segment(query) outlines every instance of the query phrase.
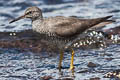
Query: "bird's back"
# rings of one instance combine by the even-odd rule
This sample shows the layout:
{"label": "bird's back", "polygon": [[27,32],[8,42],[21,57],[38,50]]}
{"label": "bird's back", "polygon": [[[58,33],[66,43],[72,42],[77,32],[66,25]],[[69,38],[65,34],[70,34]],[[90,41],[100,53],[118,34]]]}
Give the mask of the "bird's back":
{"label": "bird's back", "polygon": [[57,28],[59,28],[59,29],[63,27],[72,28],[73,23],[74,24],[78,24],[83,23],[81,22],[85,20],[81,20],[80,22],[80,19],[71,17],[70,17],[56,16],[58,17],[53,17],[45,18],[42,20],[40,20],[34,21],[32,26],[35,27],[33,29],[38,31],[36,32],[45,33],[43,32],[47,33],[47,32],[55,34]]}
{"label": "bird's back", "polygon": [[58,43],[62,42],[62,44],[66,43],[73,40],[78,37],[78,35],[85,31],[85,30],[98,24],[102,22],[107,20],[107,19],[111,17],[111,16],[104,17],[100,18],[92,19],[81,19],[74,17],[70,17],[56,16],[58,17],[53,17],[45,18],[41,20],[39,20],[33,21],[32,28],[33,26],[33,30],[38,32],[43,35],[46,35],[42,37],[45,37],[45,39],[53,41],[57,41],[55,42]]}

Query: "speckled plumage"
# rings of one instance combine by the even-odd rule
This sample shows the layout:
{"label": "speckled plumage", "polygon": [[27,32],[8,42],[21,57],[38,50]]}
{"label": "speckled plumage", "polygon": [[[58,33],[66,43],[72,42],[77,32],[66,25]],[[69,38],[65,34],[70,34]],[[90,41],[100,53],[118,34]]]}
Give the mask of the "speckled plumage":
{"label": "speckled plumage", "polygon": [[37,7],[31,7],[26,10],[24,15],[12,21],[11,22],[11,23],[18,20],[22,18],[30,18],[32,21],[32,29],[37,32],[41,34],[41,35],[45,35],[43,37],[43,39],[50,40],[51,43],[54,43],[60,46],[60,48],[64,48],[62,47],[66,45],[66,43],[67,43],[74,40],[75,39],[79,37],[79,33],[80,34],[89,28],[93,27],[97,25],[102,22],[107,22],[107,21],[111,23],[113,21],[106,20],[111,17],[113,16],[101,17],[103,18],[89,19],[80,19],[76,17],[67,17],[59,16],[55,17],[43,18],[41,9],[40,9]]}
{"label": "speckled plumage", "polygon": [[[63,52],[66,46],[65,45],[70,42],[71,42],[79,37],[79,33],[80,34],[89,28],[93,27],[97,25],[102,22],[106,22],[110,20],[106,20],[111,17],[113,16],[101,17],[103,18],[89,19],[80,19],[76,17],[67,17],[59,16],[55,17],[43,18],[42,13],[42,11],[37,7],[31,7],[29,8],[25,11],[24,15],[17,18],[10,22],[11,23],[23,18],[30,18],[32,21],[32,27],[33,31],[38,32],[43,39],[46,40],[51,43],[55,45],[59,48],[60,54],[59,67],[59,71],[61,71],[61,67],[63,58]],[[72,55],[71,59],[70,70],[75,70],[74,69],[73,61],[74,59],[74,50],[71,48],[70,50],[72,51]],[[71,71],[73,72],[75,71]]]}

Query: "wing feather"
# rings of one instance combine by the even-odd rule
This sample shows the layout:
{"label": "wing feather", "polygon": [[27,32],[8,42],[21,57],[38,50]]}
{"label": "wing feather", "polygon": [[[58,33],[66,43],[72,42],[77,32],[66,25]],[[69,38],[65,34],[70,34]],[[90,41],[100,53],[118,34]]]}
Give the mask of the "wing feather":
{"label": "wing feather", "polygon": [[81,33],[88,29],[89,28],[94,26],[100,23],[105,21],[109,18],[113,16],[107,16],[105,17],[93,19],[82,19],[71,17],[70,16],[68,20],[68,18],[63,20],[64,21],[60,21],[62,22],[58,24],[57,23],[55,31],[56,35],[64,37],[76,36],[76,35]]}

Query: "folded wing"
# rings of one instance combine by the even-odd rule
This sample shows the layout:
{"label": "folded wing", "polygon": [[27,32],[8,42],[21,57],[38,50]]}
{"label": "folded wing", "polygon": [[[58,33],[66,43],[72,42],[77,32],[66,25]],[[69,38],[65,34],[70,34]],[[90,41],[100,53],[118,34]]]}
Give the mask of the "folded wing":
{"label": "folded wing", "polygon": [[80,19],[72,17],[71,18],[67,20],[63,20],[63,22],[60,22],[62,23],[56,25],[56,30],[55,31],[56,35],[63,37],[67,37],[74,36],[83,32],[87,29],[92,27],[102,22],[107,21],[108,17],[109,18],[113,16],[109,16],[100,18],[92,19]]}

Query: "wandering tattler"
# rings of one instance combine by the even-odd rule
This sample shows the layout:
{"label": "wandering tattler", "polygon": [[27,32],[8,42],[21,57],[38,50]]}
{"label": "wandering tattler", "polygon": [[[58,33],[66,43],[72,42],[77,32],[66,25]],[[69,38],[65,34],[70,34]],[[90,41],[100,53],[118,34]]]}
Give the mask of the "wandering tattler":
{"label": "wandering tattler", "polygon": [[[43,18],[42,11],[37,7],[30,7],[25,11],[24,15],[15,19],[10,22],[11,23],[24,18],[30,18],[32,21],[32,27],[33,31],[40,33],[40,35],[45,35],[41,37],[46,40],[47,40],[51,43],[57,45],[55,46],[59,47],[60,55],[59,67],[59,71],[61,71],[61,65],[63,57],[63,53],[65,49],[65,47],[68,43],[73,41],[74,40],[79,37],[80,34],[89,28],[93,27],[99,24],[100,23],[104,22],[108,22],[112,20],[107,20],[107,19],[112,17],[113,16],[108,16],[99,18],[91,19],[80,19],[76,17],[67,17],[59,16],[47,18]],[[70,49],[72,52],[70,68],[70,70],[73,70],[74,68],[73,62],[74,54],[74,50],[72,49]]]}

